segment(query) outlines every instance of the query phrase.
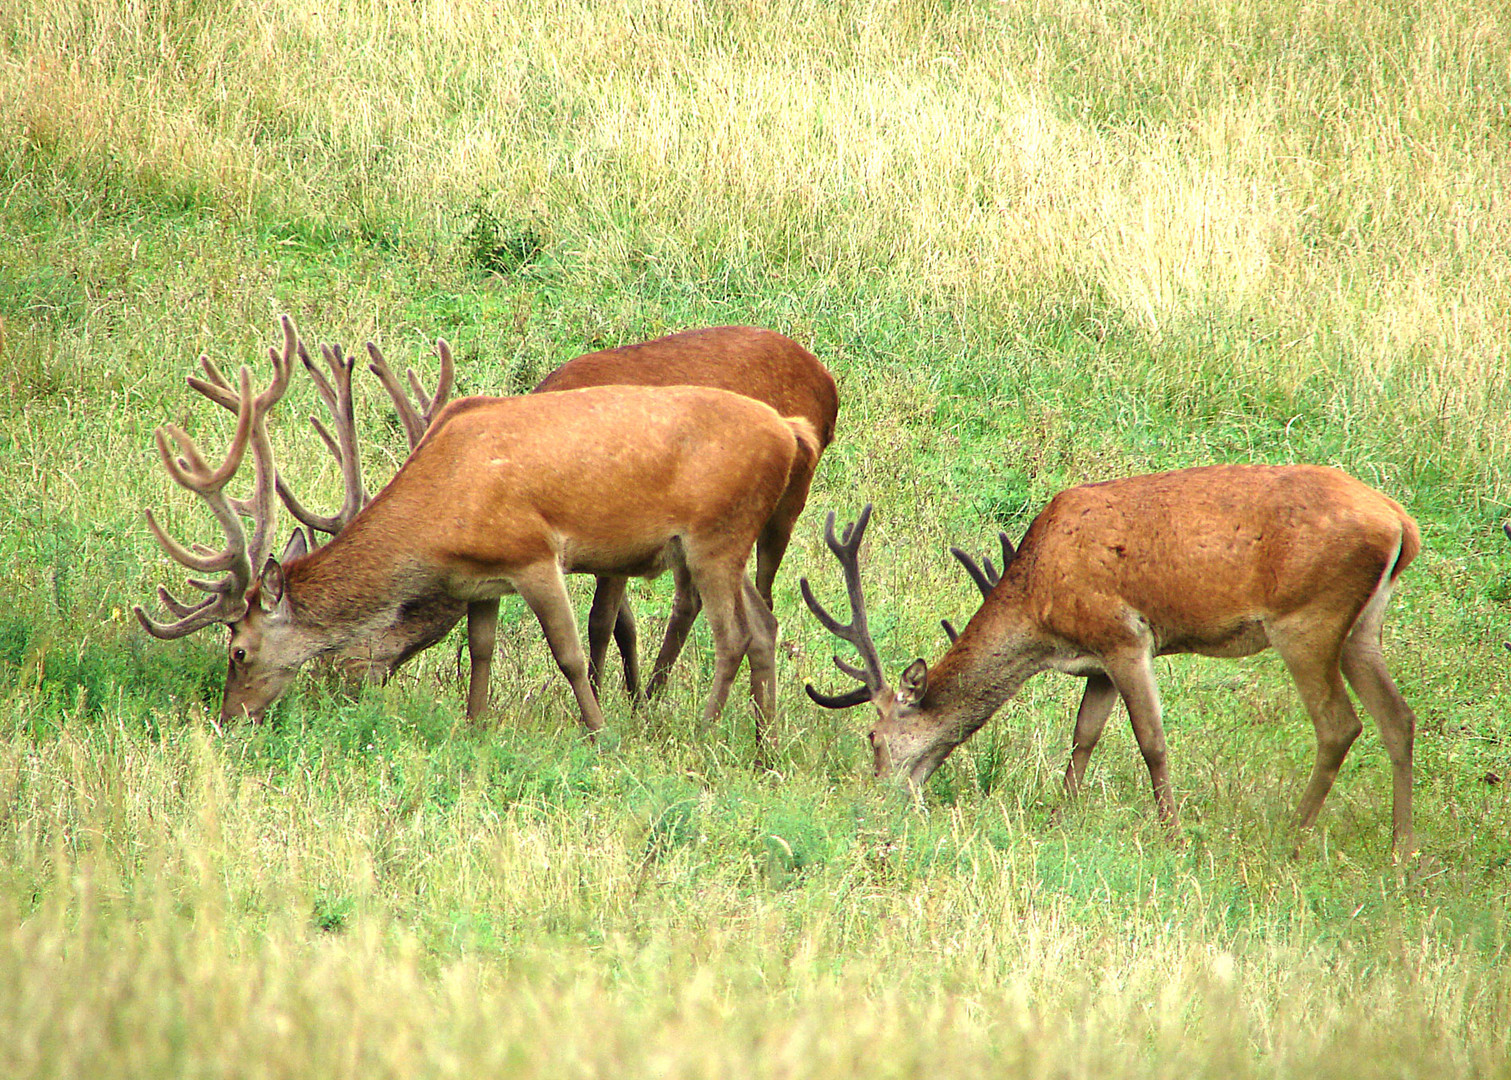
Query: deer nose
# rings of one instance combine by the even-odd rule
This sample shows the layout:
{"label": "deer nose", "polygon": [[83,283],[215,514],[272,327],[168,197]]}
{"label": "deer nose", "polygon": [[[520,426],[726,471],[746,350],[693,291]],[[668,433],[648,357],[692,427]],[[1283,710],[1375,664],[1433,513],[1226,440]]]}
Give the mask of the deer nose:
{"label": "deer nose", "polygon": [[221,712],[221,722],[225,724],[234,721],[242,721],[253,724],[260,723],[266,708],[254,708],[245,704],[233,705],[224,702]]}

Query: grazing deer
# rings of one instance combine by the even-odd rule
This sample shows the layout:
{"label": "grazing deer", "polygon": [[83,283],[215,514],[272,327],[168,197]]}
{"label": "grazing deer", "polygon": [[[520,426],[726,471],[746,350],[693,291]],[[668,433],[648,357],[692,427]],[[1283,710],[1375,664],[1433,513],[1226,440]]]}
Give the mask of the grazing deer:
{"label": "grazing deer", "polygon": [[[773,580],[805,502],[819,457],[832,440],[839,406],[834,380],[822,363],[802,346],[777,332],[745,326],[727,326],[682,332],[648,342],[582,355],[554,370],[534,389],[536,393],[605,385],[704,386],[735,392],[773,406],[781,415],[807,418],[818,433],[818,454],[800,456],[783,495],[756,542],[756,588],[769,607]],[[321,349],[332,375],[328,381],[302,350],[300,354],[333,418],[334,436],[314,417],[309,418],[340,466],[345,485],[343,507],[328,518],[304,509],[279,477],[278,491],[286,506],[310,531],[311,547],[316,531],[334,534],[370,499],[362,486],[350,389],[352,365],[338,347]],[[411,613],[380,636],[356,643],[343,659],[380,682],[408,658],[438,642],[466,612],[465,604],[437,602]],[[588,621],[590,683],[597,692],[610,636],[616,641],[623,659],[626,691],[633,701],[641,697],[636,626],[622,577],[599,577]],[[418,408],[412,404],[375,345],[369,342],[370,366],[396,404],[413,450],[449,392],[454,370],[449,352],[443,354],[438,390],[427,397],[413,371],[407,373]],[[685,568],[674,560],[671,567],[677,585],[672,611],[648,688],[652,697],[662,689],[702,604]]]}
{"label": "grazing deer", "polygon": [[[757,567],[754,587],[770,608],[773,582],[807,497],[819,457],[833,439],[838,411],[836,383],[824,365],[808,350],[780,333],[747,326],[725,326],[681,332],[646,342],[583,355],[561,365],[536,386],[534,394],[613,384],[652,386],[692,385],[714,387],[765,402],[784,417],[806,417],[818,434],[817,453],[803,456],[794,466],[787,488],[756,540]],[[640,698],[637,633],[623,578],[599,576],[588,620],[590,681],[597,690],[611,633],[619,647],[624,666],[625,689],[633,701]],[[674,562],[675,596],[661,647],[653,666],[647,694],[654,697],[663,687],[702,604],[686,568]]]}
{"label": "grazing deer", "polygon": [[877,776],[900,775],[916,788],[1032,676],[1048,669],[1087,677],[1064,784],[1071,796],[1079,792],[1088,760],[1117,698],[1122,697],[1149,772],[1159,816],[1173,832],[1178,826],[1152,658],[1179,653],[1242,657],[1272,646],[1280,653],[1313,720],[1318,746],[1314,768],[1297,810],[1298,826],[1312,826],[1360,725],[1343,683],[1346,678],[1378,725],[1393,767],[1393,845],[1399,853],[1412,851],[1412,752],[1415,718],[1385,667],[1380,646],[1385,609],[1396,579],[1421,549],[1417,525],[1395,501],[1330,467],[1229,465],[1196,468],[1080,486],[1062,492],[1035,518],[1016,553],[1004,548],[1005,566],[985,601],[937,664],[916,660],[904,671],[896,691],[887,684],[867,628],[857,559],[871,507],[836,541],[830,513],[825,538],[844,570],[853,621],[842,625],[819,605],[804,579],[804,600],[823,625],[861,652],[863,667],[834,662],[864,685],[839,696],[807,691],[817,703],[836,709],[871,700],[879,713],[870,736]]}
{"label": "grazing deer", "polygon": [[[224,579],[190,582],[211,596],[193,608],[158,590],[178,621],[160,625],[136,607],[142,625],[157,637],[179,637],[219,621],[230,625],[229,667],[221,717],[260,717],[308,660],[383,633],[426,604],[466,602],[471,670],[467,714],[476,718],[486,703],[500,595],[517,591],[536,615],[591,733],[603,726],[563,582],[563,573],[651,577],[675,561],[684,566],[708,609],[716,647],[715,680],[703,714],[706,722],[719,715],[739,665],[748,655],[758,723],[773,712],[775,619],[744,571],[751,549],[788,487],[795,464],[817,454],[818,437],[806,419],[784,419],[766,404],[714,388],[602,387],[513,398],[466,398],[442,408],[395,478],[326,545],[311,552],[298,531],[281,559],[266,558],[276,481],[264,421],[285,388],[300,342],[286,315],[282,355],[270,348],[275,379],[254,399],[249,371],[241,369],[239,394],[202,358],[209,381],[190,379],[195,389],[224,405],[234,395],[238,420],[231,447],[219,467],[209,468],[191,439],[175,425],[158,429],[156,445],[173,480],[206,499],[227,537],[224,550],[184,549],[147,516],[154,535],[172,558],[202,573],[226,572]],[[232,500],[223,491],[251,446],[256,476],[251,500]],[[245,514],[257,523],[249,545],[239,518]],[[167,445],[170,436],[183,455],[176,459]]]}

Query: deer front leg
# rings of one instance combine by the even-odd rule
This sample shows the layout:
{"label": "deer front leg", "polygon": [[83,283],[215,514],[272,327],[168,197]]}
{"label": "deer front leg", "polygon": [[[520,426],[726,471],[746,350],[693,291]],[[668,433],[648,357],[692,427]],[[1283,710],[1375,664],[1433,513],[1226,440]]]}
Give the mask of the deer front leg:
{"label": "deer front leg", "polygon": [[499,599],[468,602],[467,628],[470,670],[467,710],[467,717],[470,721],[480,716],[487,706],[491,665],[495,646]]}
{"label": "deer front leg", "polygon": [[1072,751],[1064,776],[1064,788],[1068,797],[1074,798],[1079,795],[1088,763],[1118,697],[1117,690],[1109,677],[1098,672],[1088,677],[1075,720]]}
{"label": "deer front leg", "polygon": [[553,561],[523,572],[513,579],[513,586],[539,620],[556,663],[570,684],[579,705],[581,722],[591,735],[604,727],[604,719],[588,676],[588,663],[579,640],[577,625],[559,566]]}
{"label": "deer front leg", "polygon": [[1149,652],[1142,650],[1108,659],[1106,664],[1108,676],[1125,703],[1136,740],[1148,770],[1159,817],[1173,836],[1178,838],[1179,828],[1178,816],[1169,778],[1166,741],[1162,724],[1162,710]]}

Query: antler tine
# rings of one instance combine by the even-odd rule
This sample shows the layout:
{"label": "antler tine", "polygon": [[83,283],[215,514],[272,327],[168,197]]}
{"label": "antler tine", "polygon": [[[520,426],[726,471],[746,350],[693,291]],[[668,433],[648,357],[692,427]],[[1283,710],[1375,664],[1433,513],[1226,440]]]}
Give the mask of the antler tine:
{"label": "antler tine", "polygon": [[[436,393],[424,403],[427,425],[434,420],[436,414],[442,409],[449,399],[453,384],[454,370],[453,356],[449,345],[443,338],[437,338],[436,346],[440,364]],[[418,381],[415,385],[418,392]]]}
{"label": "antler tine", "polygon": [[[315,384],[317,392],[331,415],[338,418],[340,414],[338,394],[310,357],[309,353],[301,340],[298,350],[300,360]],[[317,416],[311,415],[308,419],[334,458],[340,463],[342,458],[339,443]],[[330,359],[328,346],[322,346],[322,353],[329,363]],[[335,347],[339,354],[340,346]]]}
{"label": "antler tine", "polygon": [[[177,425],[165,425],[155,431],[155,440],[165,468],[179,485],[205,497],[220,492],[239,467],[249,442],[253,426],[253,410],[250,403],[250,372],[244,367],[239,371],[242,394],[237,406],[238,420],[231,447],[219,468],[213,470],[207,465],[192,439]],[[177,443],[183,456],[175,459],[167,444],[168,435]]]}
{"label": "antler tine", "polygon": [[181,602],[161,584],[158,588],[158,596],[160,601],[175,618],[180,618],[193,614],[197,608],[202,607],[208,602],[214,600],[213,596],[197,605],[187,604]]}
{"label": "antler tine", "polygon": [[253,535],[249,545],[249,559],[253,567],[259,567],[268,556],[276,523],[276,504],[274,496],[277,477],[270,440],[266,427],[266,416],[287,391],[291,379],[294,359],[298,353],[301,343],[291,317],[286,314],[279,316],[285,338],[281,354],[272,346],[267,350],[274,369],[273,381],[256,398],[253,404],[253,436],[251,446],[254,464],[254,483],[251,497],[237,504],[238,511],[252,518],[254,524]]}
{"label": "antler tine", "polygon": [[[181,564],[200,573],[226,572],[226,577],[213,581],[191,578],[189,584],[212,595],[197,605],[182,604],[161,586],[158,595],[177,621],[159,624],[138,604],[133,610],[147,632],[161,638],[177,638],[216,622],[233,622],[246,612],[245,594],[252,577],[252,566],[264,557],[273,522],[271,445],[265,428],[265,416],[286,389],[298,340],[290,318],[283,316],[285,343],[282,355],[270,348],[275,370],[270,387],[254,398],[251,389],[251,373],[244,365],[238,373],[239,393],[205,355],[200,360],[206,378],[189,377],[190,385],[203,396],[237,413],[237,423],[231,446],[221,464],[212,470],[189,435],[176,425],[165,425],[156,431],[155,440],[163,465],[175,482],[203,498],[221,526],[227,544],[219,552],[198,544],[188,549],[167,534],[150,510],[145,512],[150,531],[166,553]],[[256,473],[252,498],[245,500],[232,499],[223,489],[239,468],[250,446]],[[254,518],[254,534],[250,545],[240,519],[243,514]],[[181,456],[173,455],[168,439],[176,443]]]}
{"label": "antler tine", "polygon": [[861,668],[851,665],[837,657],[832,658],[839,669],[860,681],[864,685],[845,694],[835,696],[823,695],[808,685],[809,696],[821,705],[838,708],[864,701],[882,690],[886,685],[879,657],[868,628],[858,565],[859,551],[872,510],[871,504],[866,504],[855,522],[846,526],[840,539],[836,539],[834,528],[836,517],[832,510],[827,516],[824,541],[842,565],[851,612],[851,621],[847,624],[840,623],[816,599],[806,578],[800,579],[800,590],[809,609],[826,629],[855,648],[863,661]]}
{"label": "antler tine", "polygon": [[441,363],[435,394],[427,396],[413,368],[406,371],[414,399],[413,403],[399,381],[392,372],[377,345],[369,340],[366,344],[370,359],[369,367],[378,378],[393,401],[403,423],[411,450],[417,446],[435,415],[448,400],[453,381],[454,367],[451,351],[444,339],[437,339],[437,349]]}
{"label": "antler tine", "polygon": [[[982,565],[978,565],[970,554],[958,547],[951,547],[950,552],[961,564],[975,583],[985,600],[989,596],[1000,579],[1002,573],[1015,557],[1016,549],[1005,532],[999,531],[998,536],[1002,551],[1002,572],[996,569],[989,557],[982,559]],[[941,620],[941,626],[952,644],[957,640],[959,635],[952,623],[948,620]]]}
{"label": "antler tine", "polygon": [[311,530],[311,538],[316,530],[332,536],[340,533],[371,499],[362,483],[360,453],[357,442],[352,378],[356,357],[348,357],[340,345],[321,345],[321,354],[332,376],[328,380],[315,364],[301,341],[299,354],[335,424],[335,435],[315,416],[308,417],[339,466],[343,482],[343,500],[340,509],[330,517],[308,510],[294,495],[280,475],[276,479],[276,489],[281,500],[293,516]]}
{"label": "antler tine", "polygon": [[188,377],[188,384],[199,393],[234,413],[239,411],[239,398],[228,381],[206,354],[201,354],[199,362],[208,379],[201,379],[192,375]]}
{"label": "antler tine", "polygon": [[170,623],[160,623],[152,619],[141,605],[133,605],[132,610],[145,630],[151,635],[160,639],[169,640],[179,638],[203,627],[222,620],[218,610],[212,610],[220,601],[220,597],[212,596],[193,608],[182,608],[186,613],[184,617]]}
{"label": "antler tine", "polygon": [[258,397],[256,403],[258,412],[265,416],[283,395],[286,391],[292,374],[293,361],[301,345],[291,317],[286,314],[279,317],[286,338],[281,356],[275,348],[269,347],[268,351],[275,373],[273,381]]}
{"label": "antler tine", "polygon": [[866,685],[860,685],[845,693],[833,695],[824,694],[810,684],[805,684],[804,688],[809,698],[822,707],[833,709],[842,709],[865,703],[874,696]]}
{"label": "antler tine", "polygon": [[[978,565],[972,557],[959,547],[951,547],[950,552],[961,564],[975,583],[984,598],[988,597],[1000,578],[1001,572],[994,567],[989,557],[983,559],[983,565]],[[998,532],[999,540],[1002,549],[1003,571],[1017,554],[1010,540],[1005,532]]]}

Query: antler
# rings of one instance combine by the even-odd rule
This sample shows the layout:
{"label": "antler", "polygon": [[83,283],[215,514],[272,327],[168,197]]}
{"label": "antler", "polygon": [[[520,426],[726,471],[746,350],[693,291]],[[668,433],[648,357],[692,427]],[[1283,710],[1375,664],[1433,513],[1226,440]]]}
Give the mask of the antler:
{"label": "antler", "polygon": [[[984,599],[988,598],[1000,578],[1001,572],[994,567],[989,557],[983,559],[984,566],[979,566],[971,556],[959,547],[951,547],[950,552],[962,565],[977,586]],[[1016,550],[1006,533],[998,531],[1002,552],[1002,570],[1004,571],[1016,555]],[[941,625],[952,644],[957,640],[958,634],[950,620],[941,620]]]}
{"label": "antler", "polygon": [[[228,572],[219,580],[190,579],[190,584],[210,595],[200,604],[186,605],[160,585],[157,595],[177,621],[161,624],[150,618],[140,604],[132,608],[145,629],[158,638],[176,639],[215,622],[234,622],[246,612],[245,593],[251,582],[253,567],[266,558],[274,520],[272,452],[265,425],[265,416],[286,390],[298,339],[289,316],[282,316],[285,342],[282,356],[270,347],[275,376],[266,390],[254,397],[251,392],[251,373],[244,365],[239,372],[240,391],[235,390],[206,355],[199,360],[207,378],[189,377],[190,386],[205,397],[237,413],[237,425],[232,444],[221,464],[212,470],[193,441],[177,424],[157,428],[154,439],[165,468],[179,485],[201,496],[213,511],[226,537],[226,546],[218,552],[198,543],[187,549],[166,533],[149,510],[145,511],[149,528],[164,551],[179,563],[201,573]],[[238,469],[249,445],[253,455],[255,475],[253,494],[246,500],[229,497],[223,489]],[[249,544],[240,517],[251,517],[255,527]],[[167,443],[171,436],[183,456],[175,458]]]}
{"label": "antler", "polygon": [[361,467],[355,422],[352,380],[355,358],[346,356],[341,346],[321,346],[321,353],[331,373],[329,380],[322,374],[301,341],[297,350],[303,365],[310,374],[335,426],[334,436],[316,416],[310,415],[309,420],[335,459],[341,471],[344,491],[342,505],[334,515],[324,516],[310,511],[299,502],[279,474],[276,479],[277,494],[293,516],[309,529],[312,546],[315,530],[333,536],[342,531],[370,500],[361,477]]}
{"label": "antler", "polygon": [[453,360],[449,346],[444,339],[437,339],[437,350],[440,358],[441,366],[434,395],[427,395],[416,373],[410,368],[406,372],[414,398],[412,403],[402,385],[388,366],[376,344],[369,341],[366,346],[371,360],[369,367],[380,380],[392,399],[404,424],[411,450],[416,447],[435,416],[448,400],[453,380]]}
{"label": "antler", "polygon": [[832,657],[835,667],[863,684],[841,695],[825,695],[806,683],[805,689],[811,699],[821,706],[838,709],[859,704],[872,698],[887,686],[880,661],[868,629],[858,566],[859,548],[872,511],[872,504],[866,504],[855,523],[845,526],[842,537],[836,541],[834,529],[836,515],[832,510],[826,520],[825,541],[840,563],[844,573],[848,598],[852,614],[850,624],[842,624],[825,610],[815,598],[806,578],[800,578],[800,587],[805,602],[812,613],[830,632],[850,644],[859,652],[864,666],[859,668],[847,663],[836,656]]}

